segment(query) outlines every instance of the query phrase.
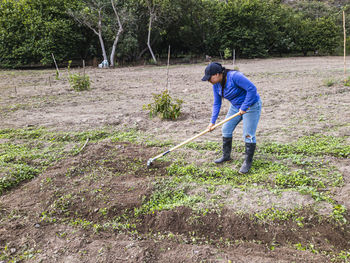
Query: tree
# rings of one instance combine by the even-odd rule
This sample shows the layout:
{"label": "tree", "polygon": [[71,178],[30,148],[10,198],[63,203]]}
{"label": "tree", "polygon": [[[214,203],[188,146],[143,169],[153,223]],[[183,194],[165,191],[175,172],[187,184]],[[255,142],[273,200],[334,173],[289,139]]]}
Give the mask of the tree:
{"label": "tree", "polygon": [[232,0],[222,6],[219,18],[222,35],[221,40],[221,49],[230,49],[235,48],[237,53],[242,56],[250,58],[255,57],[266,57],[278,44],[280,35],[279,26],[281,22],[282,13],[281,9],[281,5],[273,1],[247,0]]}
{"label": "tree", "polygon": [[119,39],[120,36],[123,31],[123,26],[121,21],[117,10],[115,4],[114,0],[111,0],[112,7],[116,17],[118,25],[118,29],[114,40],[110,57],[111,66],[114,67],[115,56],[115,52]]}
{"label": "tree", "polygon": [[[74,24],[62,8],[65,4],[65,0],[43,0],[39,1],[31,0],[9,0],[5,1],[0,1],[0,66],[13,68],[31,64],[39,64],[48,65],[52,63],[52,59],[51,54],[54,53],[57,61],[61,61],[73,56],[75,57],[80,56],[80,50],[84,50],[87,34],[85,37],[83,30]],[[70,37],[74,34],[74,38]]]}
{"label": "tree", "polygon": [[103,56],[103,60],[108,61],[107,55],[104,42],[103,35],[103,20],[104,10],[109,2],[110,1],[104,0],[89,0],[91,1],[86,1],[85,5],[81,3],[78,9],[73,10],[69,8],[68,13],[78,22],[86,26],[94,32],[98,36]]}
{"label": "tree", "polygon": [[316,20],[312,35],[315,43],[315,49],[323,53],[330,54],[334,53],[334,52],[340,41],[340,37],[341,27],[336,25],[335,20],[334,18],[328,17],[323,17]]}
{"label": "tree", "polygon": [[[110,56],[110,65],[114,67],[116,49],[120,36],[124,30],[121,18],[117,9],[116,0],[90,0],[83,3],[73,9],[69,9],[68,12],[77,22],[86,26],[93,31],[95,35],[97,35],[99,40],[103,58],[104,61],[108,61],[107,51],[105,45],[104,35],[108,30],[116,24],[117,26],[116,32],[114,36],[114,39]],[[111,14],[111,10],[113,10],[113,14]],[[110,23],[103,23],[107,21]]]}
{"label": "tree", "polygon": [[160,33],[161,39],[161,47],[163,54],[167,51],[169,44],[171,47],[172,55],[176,55],[199,54],[197,55],[208,54],[211,47],[208,45],[212,43],[212,39],[219,30],[217,22],[218,3],[216,1],[208,0],[199,1],[197,0],[173,0],[163,8],[162,14],[158,20],[161,25],[161,29]]}
{"label": "tree", "polygon": [[148,29],[147,42],[147,46],[149,50],[151,55],[154,62],[157,63],[157,61],[152,49],[151,43],[151,39],[152,23],[156,20],[157,16],[157,13],[159,10],[161,2],[161,0],[142,0],[141,3],[147,7],[148,11]]}

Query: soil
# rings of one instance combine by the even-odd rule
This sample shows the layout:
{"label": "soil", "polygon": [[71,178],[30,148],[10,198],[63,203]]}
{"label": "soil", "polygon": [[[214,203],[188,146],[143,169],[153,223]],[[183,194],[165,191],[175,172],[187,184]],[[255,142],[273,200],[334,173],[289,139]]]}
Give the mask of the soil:
{"label": "soil", "polygon": [[[293,192],[287,192],[277,198],[257,189],[246,192],[232,191],[226,200],[231,200],[232,205],[226,205],[223,210],[206,214],[197,214],[187,207],[179,207],[149,214],[134,219],[131,215],[154,191],[152,182],[157,178],[166,176],[166,168],[170,162],[156,162],[152,170],[140,165],[159,153],[159,148],[132,143],[104,141],[89,143],[79,155],[60,161],[35,178],[0,196],[0,246],[3,251],[6,244],[9,257],[22,256],[23,261],[34,262],[262,262],[329,262],[329,256],[293,248],[293,244],[316,244],[319,250],[339,252],[350,249],[350,226],[335,227],[330,222],[321,220],[306,208],[313,202],[308,196]],[[210,122],[212,95],[210,84],[200,81],[205,67],[203,64],[170,66],[168,81],[166,67],[146,66],[111,69],[86,68],[86,72],[92,80],[92,90],[77,93],[70,88],[63,70],[60,79],[56,80],[54,70],[26,71],[0,71],[0,108],[0,128],[46,127],[56,131],[81,131],[109,127],[117,130],[136,129],[159,141],[171,140],[179,143],[205,129]],[[285,143],[296,141],[301,136],[317,133],[345,138],[344,144],[350,143],[349,115],[350,109],[350,88],[340,84],[343,78],[342,57],[305,57],[272,59],[238,60],[236,66],[255,83],[263,102],[263,110],[257,133],[258,142],[271,141]],[[182,115],[178,121],[163,121],[157,118],[150,119],[142,107],[152,101],[152,93],[160,93],[167,85],[171,95],[184,101]],[[263,224],[250,219],[248,214],[266,209],[272,203],[285,207],[305,206],[305,217],[308,221],[303,228],[296,231],[297,225],[291,220],[273,224]],[[350,210],[350,160],[334,158],[330,160],[344,177],[344,186],[334,190],[335,200]],[[185,154],[188,161],[198,164],[209,162],[216,157],[208,153],[201,156],[191,155],[191,149],[183,148],[178,151]],[[112,219],[133,225],[132,231],[99,230]],[[221,141],[220,128],[202,137],[196,141]],[[78,227],[73,222],[93,222],[97,227]],[[240,125],[234,135],[235,142],[242,142]],[[218,118],[223,119],[229,106],[225,103]],[[57,221],[42,220],[44,214],[54,215]],[[329,88],[324,82],[331,79],[337,83]],[[242,215],[235,213],[244,209],[249,213]],[[129,219],[120,219],[124,214],[130,215]],[[233,158],[241,158],[239,153],[234,153]],[[223,63],[227,68],[233,67],[228,63]],[[73,70],[82,73],[82,68]],[[103,212],[108,207],[108,213]]]}

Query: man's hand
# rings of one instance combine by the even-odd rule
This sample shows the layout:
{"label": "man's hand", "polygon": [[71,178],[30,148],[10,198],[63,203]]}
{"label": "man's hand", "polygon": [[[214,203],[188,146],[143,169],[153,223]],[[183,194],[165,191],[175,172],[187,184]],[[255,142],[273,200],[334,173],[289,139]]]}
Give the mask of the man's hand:
{"label": "man's hand", "polygon": [[213,126],[216,124],[210,123],[207,128],[210,132],[214,130]]}

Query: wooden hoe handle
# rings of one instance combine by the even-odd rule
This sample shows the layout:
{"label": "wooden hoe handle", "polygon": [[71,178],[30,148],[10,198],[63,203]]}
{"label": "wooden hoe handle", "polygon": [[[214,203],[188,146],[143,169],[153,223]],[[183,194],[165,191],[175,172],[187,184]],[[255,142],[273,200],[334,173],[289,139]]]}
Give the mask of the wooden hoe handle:
{"label": "wooden hoe handle", "polygon": [[[148,167],[155,159],[157,159],[167,154],[176,149],[177,149],[186,144],[207,133],[209,132],[209,129],[206,129],[206,130],[198,134],[191,138],[190,138],[183,142],[175,146],[167,151],[160,154],[153,158],[149,159],[148,163]],[[220,126],[234,118],[240,115],[239,111],[238,113],[237,113],[222,121],[212,127],[212,129],[214,129],[219,126]]]}

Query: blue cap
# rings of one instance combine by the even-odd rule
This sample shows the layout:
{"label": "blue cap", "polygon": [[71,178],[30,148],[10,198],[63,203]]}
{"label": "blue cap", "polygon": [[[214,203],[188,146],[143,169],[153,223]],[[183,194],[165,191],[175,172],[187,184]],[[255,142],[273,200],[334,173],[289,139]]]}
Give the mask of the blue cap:
{"label": "blue cap", "polygon": [[203,78],[202,77],[202,81],[208,81],[211,77],[211,76],[216,74],[218,73],[222,73],[224,69],[223,68],[221,64],[216,62],[212,62],[207,66],[205,70],[205,74]]}

